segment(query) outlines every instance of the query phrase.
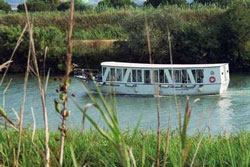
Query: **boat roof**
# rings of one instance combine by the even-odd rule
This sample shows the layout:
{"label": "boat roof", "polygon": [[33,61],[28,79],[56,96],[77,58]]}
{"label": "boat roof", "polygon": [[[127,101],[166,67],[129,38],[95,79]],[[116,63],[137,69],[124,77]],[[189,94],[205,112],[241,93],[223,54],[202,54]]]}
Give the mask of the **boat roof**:
{"label": "boat roof", "polygon": [[114,67],[134,68],[152,68],[156,69],[161,68],[207,68],[218,67],[226,65],[228,65],[228,63],[212,64],[154,64],[138,63],[134,63],[116,62],[103,62],[102,61],[101,66]]}

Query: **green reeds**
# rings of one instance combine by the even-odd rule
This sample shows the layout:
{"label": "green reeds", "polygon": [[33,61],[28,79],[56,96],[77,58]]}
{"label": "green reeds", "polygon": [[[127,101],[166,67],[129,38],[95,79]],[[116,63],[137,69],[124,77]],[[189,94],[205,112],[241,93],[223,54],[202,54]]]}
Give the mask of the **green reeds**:
{"label": "green reeds", "polygon": [[[111,103],[108,103],[106,99],[104,97],[97,85],[96,84],[96,89],[98,93],[99,99],[100,97],[100,102],[92,95],[90,90],[89,90],[87,85],[85,85],[86,90],[91,100],[91,103],[87,104],[82,110],[78,105],[78,107],[82,112],[84,115],[96,129],[107,141],[109,141],[110,146],[113,147],[113,150],[119,158],[120,160],[121,165],[124,167],[136,166],[135,163],[133,154],[132,150],[125,142],[123,134],[119,126],[119,124],[116,109],[114,94],[110,94]],[[100,127],[86,112],[88,108],[92,106],[96,108],[99,113],[101,114],[111,133]]]}
{"label": "green reeds", "polygon": [[[120,157],[116,155],[117,149],[110,144],[110,140],[103,136],[98,131],[92,130],[83,132],[80,130],[69,130],[65,143],[64,166],[89,166],[93,167],[106,166],[123,166],[120,162]],[[220,135],[211,137],[209,134],[203,136],[200,146],[193,164],[194,167],[207,166],[207,167],[218,166],[231,166],[232,161],[231,160],[226,141],[230,140],[230,147],[234,158],[233,162],[235,166],[240,166],[247,167],[249,163],[250,133],[242,132],[237,134],[228,136]],[[149,132],[137,131],[135,135],[127,130],[121,133],[125,144],[129,143],[129,147],[132,148],[134,158],[138,167],[145,167],[152,166],[155,160],[155,149],[157,138],[155,132]],[[23,134],[22,148],[20,154],[19,164],[24,167],[33,166],[43,166],[44,162],[43,153],[44,146],[43,142],[44,138],[44,131],[38,130],[33,142],[35,143],[29,142],[32,137],[32,132],[28,129],[24,129]],[[18,145],[18,132],[7,130],[0,129],[0,166],[13,166],[16,155],[16,149]],[[165,165],[168,166],[179,166],[179,159],[181,144],[181,139],[178,133],[170,130],[170,133],[168,155]],[[51,149],[51,166],[59,166],[59,156],[60,144],[58,141],[60,138],[60,132],[51,132],[49,145]],[[192,162],[195,151],[200,140],[201,135],[197,134],[189,137],[188,138],[190,145],[190,152],[187,156],[184,166],[190,166]],[[167,134],[165,132],[161,132],[162,138],[166,139]],[[163,149],[160,153],[161,161],[162,162],[164,154]],[[107,131],[108,136],[113,136],[112,131]]]}

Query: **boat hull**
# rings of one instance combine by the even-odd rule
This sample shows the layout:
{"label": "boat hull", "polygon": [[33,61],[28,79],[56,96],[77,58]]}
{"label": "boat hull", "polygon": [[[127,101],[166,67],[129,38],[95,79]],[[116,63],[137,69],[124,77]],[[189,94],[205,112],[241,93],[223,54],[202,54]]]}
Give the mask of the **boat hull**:
{"label": "boat hull", "polygon": [[221,94],[225,92],[226,92],[229,82],[222,83],[206,84],[156,84],[155,86],[151,84],[134,84],[122,83],[108,84],[100,82],[91,81],[87,81],[88,85],[91,91],[96,92],[96,85],[97,85],[102,93],[106,94],[112,92],[112,91],[119,95],[153,95],[151,96],[158,94],[162,96],[175,95],[202,95],[217,94]]}

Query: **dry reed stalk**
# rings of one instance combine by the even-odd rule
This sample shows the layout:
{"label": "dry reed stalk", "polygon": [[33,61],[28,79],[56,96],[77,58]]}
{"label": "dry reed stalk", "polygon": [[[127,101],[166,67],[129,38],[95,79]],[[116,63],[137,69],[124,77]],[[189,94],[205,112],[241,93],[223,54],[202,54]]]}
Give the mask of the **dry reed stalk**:
{"label": "dry reed stalk", "polygon": [[197,155],[199,149],[202,141],[205,135],[203,134],[199,141],[196,149],[193,157],[192,160],[190,167],[192,167],[194,164],[195,159]]}
{"label": "dry reed stalk", "polygon": [[24,111],[26,100],[27,87],[29,75],[30,58],[31,56],[31,47],[29,47],[29,51],[27,61],[27,65],[25,75],[24,82],[24,86],[23,101],[20,111],[19,118],[20,116],[19,127],[19,136],[18,143],[17,158],[17,162],[16,166],[18,166],[20,153],[21,149],[22,132],[23,126]]}
{"label": "dry reed stalk", "polygon": [[128,147],[128,149],[129,155],[133,165],[133,167],[137,167],[135,158],[134,157],[133,153],[132,148]]}
{"label": "dry reed stalk", "polygon": [[2,107],[5,108],[5,96],[7,92],[12,81],[12,79],[10,79],[6,87],[3,92],[3,98]]}
{"label": "dry reed stalk", "polygon": [[18,125],[20,121],[20,118],[17,113],[17,111],[13,108],[11,108],[11,111],[15,114],[17,121]]}
{"label": "dry reed stalk", "polygon": [[[156,162],[155,166],[158,167],[160,166],[160,151],[161,135],[160,130],[161,132],[160,125],[161,116],[160,113],[161,110],[160,105],[160,99],[159,88],[157,84],[156,86],[156,80],[155,75],[153,70],[152,78],[153,76],[153,82],[155,95],[157,107],[157,138],[156,155]],[[150,64],[153,64],[152,54],[152,50],[150,40],[150,35],[148,23],[147,16],[145,16],[146,31],[147,39],[147,43],[149,55],[149,60]]]}
{"label": "dry reed stalk", "polygon": [[[0,71],[1,71],[6,68],[8,68],[9,64],[13,61],[11,61],[10,60],[0,65]],[[1,85],[1,84],[0,83],[0,85]]]}
{"label": "dry reed stalk", "polygon": [[42,105],[42,110],[44,119],[45,133],[45,155],[45,166],[48,167],[50,166],[50,158],[49,139],[49,132],[48,121],[46,105],[46,98],[45,91],[42,84],[41,78],[39,73],[39,69],[36,54],[35,47],[33,35],[33,26],[31,25],[28,11],[27,6],[25,0],[24,3],[26,17],[28,28],[29,35],[30,41],[31,50],[32,60],[32,65],[34,66],[34,70],[31,66],[30,69],[34,74],[36,77],[40,94]]}
{"label": "dry reed stalk", "polygon": [[0,116],[4,118],[5,124],[6,129],[8,124],[11,128],[12,128],[17,131],[19,131],[18,129],[12,120],[8,117],[7,112],[6,114],[4,107],[5,109],[5,95],[8,90],[12,80],[11,78],[3,92],[3,98],[2,107],[0,107]]}
{"label": "dry reed stalk", "polygon": [[63,85],[61,89],[62,91],[63,89],[62,96],[63,94],[65,98],[63,98],[63,109],[61,112],[62,119],[61,126],[61,133],[60,152],[60,158],[59,163],[61,167],[63,164],[64,150],[64,146],[66,135],[66,119],[68,115],[69,117],[69,112],[67,108],[68,106],[68,100],[67,96],[68,90],[70,83],[70,74],[72,71],[72,39],[71,41],[73,29],[74,10],[74,0],[71,0],[70,15],[69,26],[67,40],[67,51],[66,66],[66,70],[63,82]]}
{"label": "dry reed stalk", "polygon": [[167,162],[168,151],[169,149],[171,136],[170,133],[170,126],[168,126],[167,134],[166,139],[166,145],[164,150],[164,154],[163,167],[165,167]]}
{"label": "dry reed stalk", "polygon": [[33,107],[31,107],[31,111],[33,120],[33,125],[32,138],[32,142],[34,145],[33,141],[35,136],[36,130],[36,121],[34,113]]}
{"label": "dry reed stalk", "polygon": [[[10,58],[8,62],[9,62],[6,67],[6,69],[1,80],[0,85],[1,86],[8,71],[10,64],[12,61],[16,51],[21,43],[22,42],[22,38],[27,29],[27,24],[26,24],[20,36],[19,37],[19,38],[15,47]],[[0,65],[0,72],[2,70]]]}

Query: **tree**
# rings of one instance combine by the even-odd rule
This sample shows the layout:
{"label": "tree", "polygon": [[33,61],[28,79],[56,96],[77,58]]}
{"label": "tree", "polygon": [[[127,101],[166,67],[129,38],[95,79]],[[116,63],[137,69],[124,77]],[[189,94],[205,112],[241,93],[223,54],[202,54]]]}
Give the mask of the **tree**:
{"label": "tree", "polygon": [[119,8],[130,7],[128,6],[136,7],[136,5],[133,1],[129,0],[103,0],[99,2],[98,5],[100,7],[106,7]]}
{"label": "tree", "polygon": [[[92,8],[92,6],[83,2],[79,0],[75,2],[75,10],[78,11],[84,11],[88,10]],[[62,11],[64,11],[70,9],[70,2],[64,2],[60,3],[57,7],[57,10]]]}
{"label": "tree", "polygon": [[6,12],[9,12],[11,9],[11,5],[10,5],[2,0],[0,0],[0,12],[2,10]]}
{"label": "tree", "polygon": [[216,4],[217,5],[221,7],[225,7],[229,6],[238,1],[239,0],[195,0],[192,2],[196,3],[200,3],[204,5]]}
{"label": "tree", "polygon": [[235,68],[239,69],[245,67],[249,67],[250,63],[250,14],[249,16],[250,10],[250,3],[241,1],[232,6],[224,15],[221,24],[220,38],[221,48],[221,54],[224,60],[230,63],[233,68]]}
{"label": "tree", "polygon": [[[52,8],[51,4],[43,1],[37,0],[33,1],[29,1],[26,3],[28,10],[33,12],[36,11],[50,11],[52,9],[51,6]],[[17,7],[18,11],[25,11],[24,4],[19,4]]]}
{"label": "tree", "polygon": [[166,4],[172,5],[176,5],[174,4],[179,5],[183,5],[187,4],[186,0],[146,0],[144,3],[144,5],[148,6],[149,5],[150,5],[156,8],[160,5],[168,5]]}

